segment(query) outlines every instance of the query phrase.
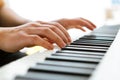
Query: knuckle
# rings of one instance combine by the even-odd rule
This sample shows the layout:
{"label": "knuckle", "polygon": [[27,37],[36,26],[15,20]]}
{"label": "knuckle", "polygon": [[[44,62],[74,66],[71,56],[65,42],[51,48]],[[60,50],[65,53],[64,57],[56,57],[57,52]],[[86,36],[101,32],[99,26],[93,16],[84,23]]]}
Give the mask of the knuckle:
{"label": "knuckle", "polygon": [[37,40],[38,42],[39,37],[36,35],[35,35],[31,37],[31,42],[30,40],[31,44],[36,44]]}
{"label": "knuckle", "polygon": [[30,26],[39,26],[37,22],[32,22],[31,24],[30,22]]}
{"label": "knuckle", "polygon": [[55,25],[60,26],[60,23],[55,22]]}
{"label": "knuckle", "polygon": [[54,26],[49,27],[53,30],[57,30],[57,27],[53,25]]}
{"label": "knuckle", "polygon": [[44,33],[51,31],[50,30],[50,28],[46,27],[42,30]]}
{"label": "knuckle", "polygon": [[60,27],[62,26],[60,23],[56,22],[55,21],[54,25]]}
{"label": "knuckle", "polygon": [[40,44],[41,46],[45,46],[46,44],[46,42],[42,40]]}
{"label": "knuckle", "polygon": [[37,35],[33,35],[35,36],[32,36],[32,40],[34,41],[38,40],[38,36]]}

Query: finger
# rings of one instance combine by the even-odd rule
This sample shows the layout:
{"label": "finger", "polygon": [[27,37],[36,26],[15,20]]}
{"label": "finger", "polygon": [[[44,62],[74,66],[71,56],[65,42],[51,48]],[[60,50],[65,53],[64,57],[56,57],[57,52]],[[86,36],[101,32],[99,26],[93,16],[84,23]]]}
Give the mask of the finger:
{"label": "finger", "polygon": [[35,21],[41,24],[47,24],[47,22],[41,21]]}
{"label": "finger", "polygon": [[55,42],[48,40],[50,39],[44,38],[43,39],[51,43],[52,44]]}
{"label": "finger", "polygon": [[80,19],[79,18],[77,22],[76,20],[77,23],[88,28],[88,29],[93,30],[94,28],[91,24],[84,20]]}
{"label": "finger", "polygon": [[[59,28],[64,35],[65,35],[67,39],[67,43],[70,44],[71,40],[72,41],[70,36],[67,31],[63,26],[58,23],[54,22],[48,22],[36,21],[43,24],[47,24],[57,26],[57,28]],[[64,39],[64,41],[65,41],[65,40]]]}
{"label": "finger", "polygon": [[51,27],[50,28],[57,34],[61,37],[66,44],[68,43],[68,40],[64,33],[58,28],[55,26],[51,25]]}
{"label": "finger", "polygon": [[47,38],[49,41],[53,41],[55,43],[61,48],[65,47],[66,45],[62,38],[48,27],[51,25],[47,26],[49,25],[43,25],[40,27],[38,27],[34,29],[28,31],[32,32],[28,34],[33,35],[39,35],[39,36]]}
{"label": "finger", "polygon": [[[55,33],[56,32],[66,43],[67,41],[67,44],[70,44],[71,40],[72,41],[70,36],[67,31],[63,26],[58,23],[54,22],[47,22],[39,21],[35,21],[38,23],[43,24],[47,24],[56,26],[58,26],[56,27],[60,29],[58,30],[57,28],[57,31],[55,30],[54,29],[56,28],[52,29],[52,31],[53,29]],[[51,28],[52,28],[52,27],[51,26]]]}
{"label": "finger", "polygon": [[30,45],[35,46],[41,46],[48,49],[48,50],[52,50],[54,48],[52,44],[45,40],[40,37],[41,36],[35,35],[31,35],[29,36],[28,45],[32,46]]}
{"label": "finger", "polygon": [[91,24],[95,29],[97,27],[91,22],[90,21],[83,18],[80,18],[86,21]]}
{"label": "finger", "polygon": [[[42,29],[42,36],[44,36],[48,38],[50,40],[54,42],[61,48],[65,47],[66,45],[62,38],[57,34],[55,32],[48,28],[44,27],[43,31]],[[39,34],[40,36],[41,34],[41,33]]]}
{"label": "finger", "polygon": [[33,31],[37,30],[35,29],[41,26],[42,25],[36,22],[31,22],[26,24],[25,24],[21,26],[22,30],[23,31],[27,33],[28,34],[34,33],[33,32]]}
{"label": "finger", "polygon": [[79,25],[76,25],[75,28],[80,29],[85,32],[87,31],[81,26]]}
{"label": "finger", "polygon": [[41,24],[37,22],[31,22],[27,24],[24,25],[28,25],[33,27],[37,27],[41,26]]}
{"label": "finger", "polygon": [[52,22],[55,24],[52,24],[56,26],[64,33],[68,40],[68,44],[70,44],[71,40],[72,41],[70,36],[66,29],[60,24],[55,22]]}

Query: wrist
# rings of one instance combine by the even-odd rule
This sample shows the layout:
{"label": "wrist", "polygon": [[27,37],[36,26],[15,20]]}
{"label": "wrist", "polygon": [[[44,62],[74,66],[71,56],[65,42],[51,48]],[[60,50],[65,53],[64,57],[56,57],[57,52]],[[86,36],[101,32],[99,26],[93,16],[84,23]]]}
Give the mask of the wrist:
{"label": "wrist", "polygon": [[67,29],[67,25],[69,25],[65,22],[69,19],[63,18],[61,19],[56,20],[53,22],[56,22],[60,24],[66,29]]}

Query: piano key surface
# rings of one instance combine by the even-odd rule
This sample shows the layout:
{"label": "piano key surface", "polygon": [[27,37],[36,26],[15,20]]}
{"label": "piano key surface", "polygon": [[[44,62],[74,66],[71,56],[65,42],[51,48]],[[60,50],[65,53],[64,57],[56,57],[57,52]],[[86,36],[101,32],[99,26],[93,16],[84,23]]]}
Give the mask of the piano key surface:
{"label": "piano key surface", "polygon": [[30,72],[24,76],[18,76],[17,75],[16,80],[88,80],[88,77],[87,76],[83,76],[70,74],[64,74],[56,73],[42,72]]}
{"label": "piano key surface", "polygon": [[93,72],[95,73],[92,73],[92,75],[89,80],[120,80],[120,29],[113,43],[107,52],[106,55],[101,62],[97,68],[98,69]]}
{"label": "piano key surface", "polygon": [[[73,62],[67,61],[53,60],[45,60],[44,64],[57,65],[69,66],[78,67],[91,68],[93,69],[98,65],[94,63],[90,63],[78,62]],[[38,63],[38,65],[42,63],[38,62],[37,65]]]}
{"label": "piano key surface", "polygon": [[[101,62],[102,58],[104,58],[104,55],[106,55],[106,51],[108,50],[111,45],[112,41],[114,41],[115,35],[117,34],[118,26],[117,29],[111,29],[107,30],[108,26],[107,28],[105,27],[106,29],[102,32],[106,32],[104,34],[102,33],[101,35],[102,28],[100,28],[100,31],[94,30],[97,32],[92,32],[91,34],[85,35],[85,37],[83,36],[85,38],[81,38],[78,40],[82,39],[86,40],[86,41],[81,42],[85,44],[77,44],[80,42],[73,44],[72,42],[71,46],[67,46],[64,48],[70,48],[68,49],[63,49],[58,51],[54,53],[49,53],[47,57],[43,59],[45,59],[46,60],[42,62],[38,60],[36,64],[36,65],[33,66],[26,69],[29,69],[26,74],[22,75],[17,75],[15,79],[16,80],[88,80],[91,74],[89,73],[93,73],[95,69]],[[91,38],[90,36],[87,41],[87,40],[86,36],[88,36],[93,35],[93,33],[95,37]],[[101,40],[102,42],[103,40],[103,44],[101,46]],[[107,32],[110,30],[112,32]],[[94,45],[94,41],[96,42],[95,44]],[[104,43],[104,42],[108,42],[109,43]],[[83,45],[80,47],[78,46]],[[104,36],[104,37],[101,36],[105,35]],[[96,41],[100,41],[100,42],[98,42]],[[77,50],[80,49],[82,50]],[[44,54],[46,54],[45,52]],[[112,31],[113,30],[115,31]],[[97,37],[98,36],[100,37]],[[109,37],[106,37],[107,36]],[[85,47],[82,47],[83,46]],[[95,47],[97,48],[94,48]],[[72,49],[74,50],[71,50]],[[50,54],[52,55],[49,55]],[[86,74],[88,75],[85,75]],[[97,45],[96,44],[97,43]]]}
{"label": "piano key surface", "polygon": [[63,50],[61,51],[57,51],[57,53],[65,53],[74,54],[78,54],[89,55],[93,55],[104,56],[105,53],[103,52],[96,52],[84,51],[73,51],[67,50]]}
{"label": "piano key surface", "polygon": [[[39,65],[37,64],[36,66],[32,67],[29,69],[27,74],[25,75],[28,76],[29,76],[30,73],[34,73],[39,72],[38,74],[44,72],[42,73],[46,73],[46,72],[51,74],[54,73],[59,74],[59,76],[62,74],[73,74],[82,76],[87,75],[85,76],[90,76],[92,73],[94,69],[95,68],[83,67],[78,66],[80,67],[78,67],[65,65],[63,64],[64,65],[53,64],[39,63]],[[77,52],[81,51],[96,52],[106,53],[111,44],[112,43],[116,33],[114,31],[110,31],[113,29],[104,29],[104,31],[102,27],[103,33],[102,31],[103,36],[105,34],[112,34],[112,36],[105,37],[101,39],[100,38],[95,40],[96,39],[87,39],[87,38],[83,40],[82,38],[82,40],[80,39],[73,42],[72,45],[79,45],[90,46],[94,46],[107,47],[106,49],[104,48],[93,48],[87,47],[87,48],[85,47],[67,46],[60,51],[64,50],[73,51],[79,51]],[[70,62],[74,63],[72,62],[87,63],[91,63],[98,64],[101,60],[104,57],[102,56],[98,56],[94,55],[90,56],[86,55],[82,56],[84,55],[79,55],[79,56],[74,54],[64,53],[60,53],[56,52],[58,53],[53,54],[50,56],[46,58],[46,60],[59,61],[57,62],[61,61],[62,62],[67,61],[66,63]],[[96,30],[92,33],[96,32],[94,33],[98,32],[96,33],[101,33],[101,27],[100,30]],[[108,39],[108,37],[112,37],[113,39]],[[50,77],[49,77],[49,79],[54,79]],[[56,78],[59,80],[59,79],[61,80],[60,78]],[[65,79],[69,79],[67,78],[62,78]],[[76,79],[74,78],[74,80],[78,80]],[[47,74],[43,75],[44,76]],[[47,78],[42,78],[45,79]]]}

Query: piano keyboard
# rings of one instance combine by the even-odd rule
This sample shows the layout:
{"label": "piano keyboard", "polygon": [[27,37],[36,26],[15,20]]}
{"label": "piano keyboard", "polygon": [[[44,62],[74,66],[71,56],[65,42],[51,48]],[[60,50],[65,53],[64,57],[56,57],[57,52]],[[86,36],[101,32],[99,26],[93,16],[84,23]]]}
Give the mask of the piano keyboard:
{"label": "piano keyboard", "polygon": [[30,67],[25,75],[17,75],[14,80],[89,80],[89,79],[91,75],[96,69],[96,68],[102,60],[102,59],[105,55],[115,38],[120,27],[119,25],[117,26],[104,26],[99,28],[95,30],[89,34],[82,37],[72,43],[64,48],[61,49],[61,50],[54,52],[56,53],[51,54],[51,56],[47,57],[46,58],[44,62],[37,62],[35,66]]}

